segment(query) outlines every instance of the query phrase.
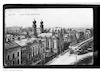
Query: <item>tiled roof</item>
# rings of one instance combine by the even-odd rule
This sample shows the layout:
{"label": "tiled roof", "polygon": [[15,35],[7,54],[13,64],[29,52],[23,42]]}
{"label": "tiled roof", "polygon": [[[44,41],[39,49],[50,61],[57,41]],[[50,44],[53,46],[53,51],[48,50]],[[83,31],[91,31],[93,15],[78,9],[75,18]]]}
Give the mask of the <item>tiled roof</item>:
{"label": "tiled roof", "polygon": [[12,41],[14,42],[9,42],[5,43],[5,47],[4,45],[5,49],[13,48],[21,45],[18,45],[16,42]]}

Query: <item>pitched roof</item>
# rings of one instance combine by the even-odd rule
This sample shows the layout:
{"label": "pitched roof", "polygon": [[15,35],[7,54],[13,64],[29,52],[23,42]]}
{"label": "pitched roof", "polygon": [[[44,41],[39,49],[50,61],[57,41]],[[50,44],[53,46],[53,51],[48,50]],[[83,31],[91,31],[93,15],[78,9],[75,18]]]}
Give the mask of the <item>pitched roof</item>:
{"label": "pitched roof", "polygon": [[9,42],[5,43],[5,49],[15,48],[16,47],[21,46],[16,43],[17,42],[11,41],[13,42]]}

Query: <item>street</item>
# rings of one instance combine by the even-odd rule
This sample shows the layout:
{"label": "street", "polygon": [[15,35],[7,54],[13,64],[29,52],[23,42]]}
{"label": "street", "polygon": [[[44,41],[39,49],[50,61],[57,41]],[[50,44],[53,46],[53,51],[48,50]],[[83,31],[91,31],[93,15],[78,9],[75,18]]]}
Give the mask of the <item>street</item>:
{"label": "street", "polygon": [[70,54],[69,50],[68,52],[64,53],[66,54],[61,55],[61,54],[52,60],[47,63],[46,65],[73,65],[80,61],[81,60],[89,56],[93,56],[93,52],[88,53],[83,55],[80,55]]}

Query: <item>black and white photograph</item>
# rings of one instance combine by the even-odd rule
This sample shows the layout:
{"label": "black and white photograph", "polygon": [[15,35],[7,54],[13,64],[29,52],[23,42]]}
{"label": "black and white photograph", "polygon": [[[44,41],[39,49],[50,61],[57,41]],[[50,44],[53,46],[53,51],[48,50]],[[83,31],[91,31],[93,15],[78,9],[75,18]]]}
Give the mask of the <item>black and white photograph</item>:
{"label": "black and white photograph", "polygon": [[4,67],[26,67],[51,66],[62,66],[63,65],[68,66],[79,66],[77,65],[84,66],[90,66],[94,64],[94,54],[93,56],[94,50],[94,26],[93,28],[94,22],[93,17],[94,13],[93,8],[59,8],[34,8],[34,5],[32,9],[32,7],[30,8],[6,8],[4,10],[4,35],[3,42],[4,40],[3,55],[3,61]]}

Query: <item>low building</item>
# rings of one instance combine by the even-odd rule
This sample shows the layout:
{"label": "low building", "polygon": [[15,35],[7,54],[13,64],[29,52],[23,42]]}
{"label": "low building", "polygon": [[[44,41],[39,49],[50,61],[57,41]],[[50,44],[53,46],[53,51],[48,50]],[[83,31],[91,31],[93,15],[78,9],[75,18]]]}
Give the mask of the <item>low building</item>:
{"label": "low building", "polygon": [[71,42],[71,36],[70,38],[69,34],[66,34],[63,36],[64,40],[64,45],[63,43],[64,47],[64,50],[63,51],[67,50],[68,48],[69,50],[69,46]]}

